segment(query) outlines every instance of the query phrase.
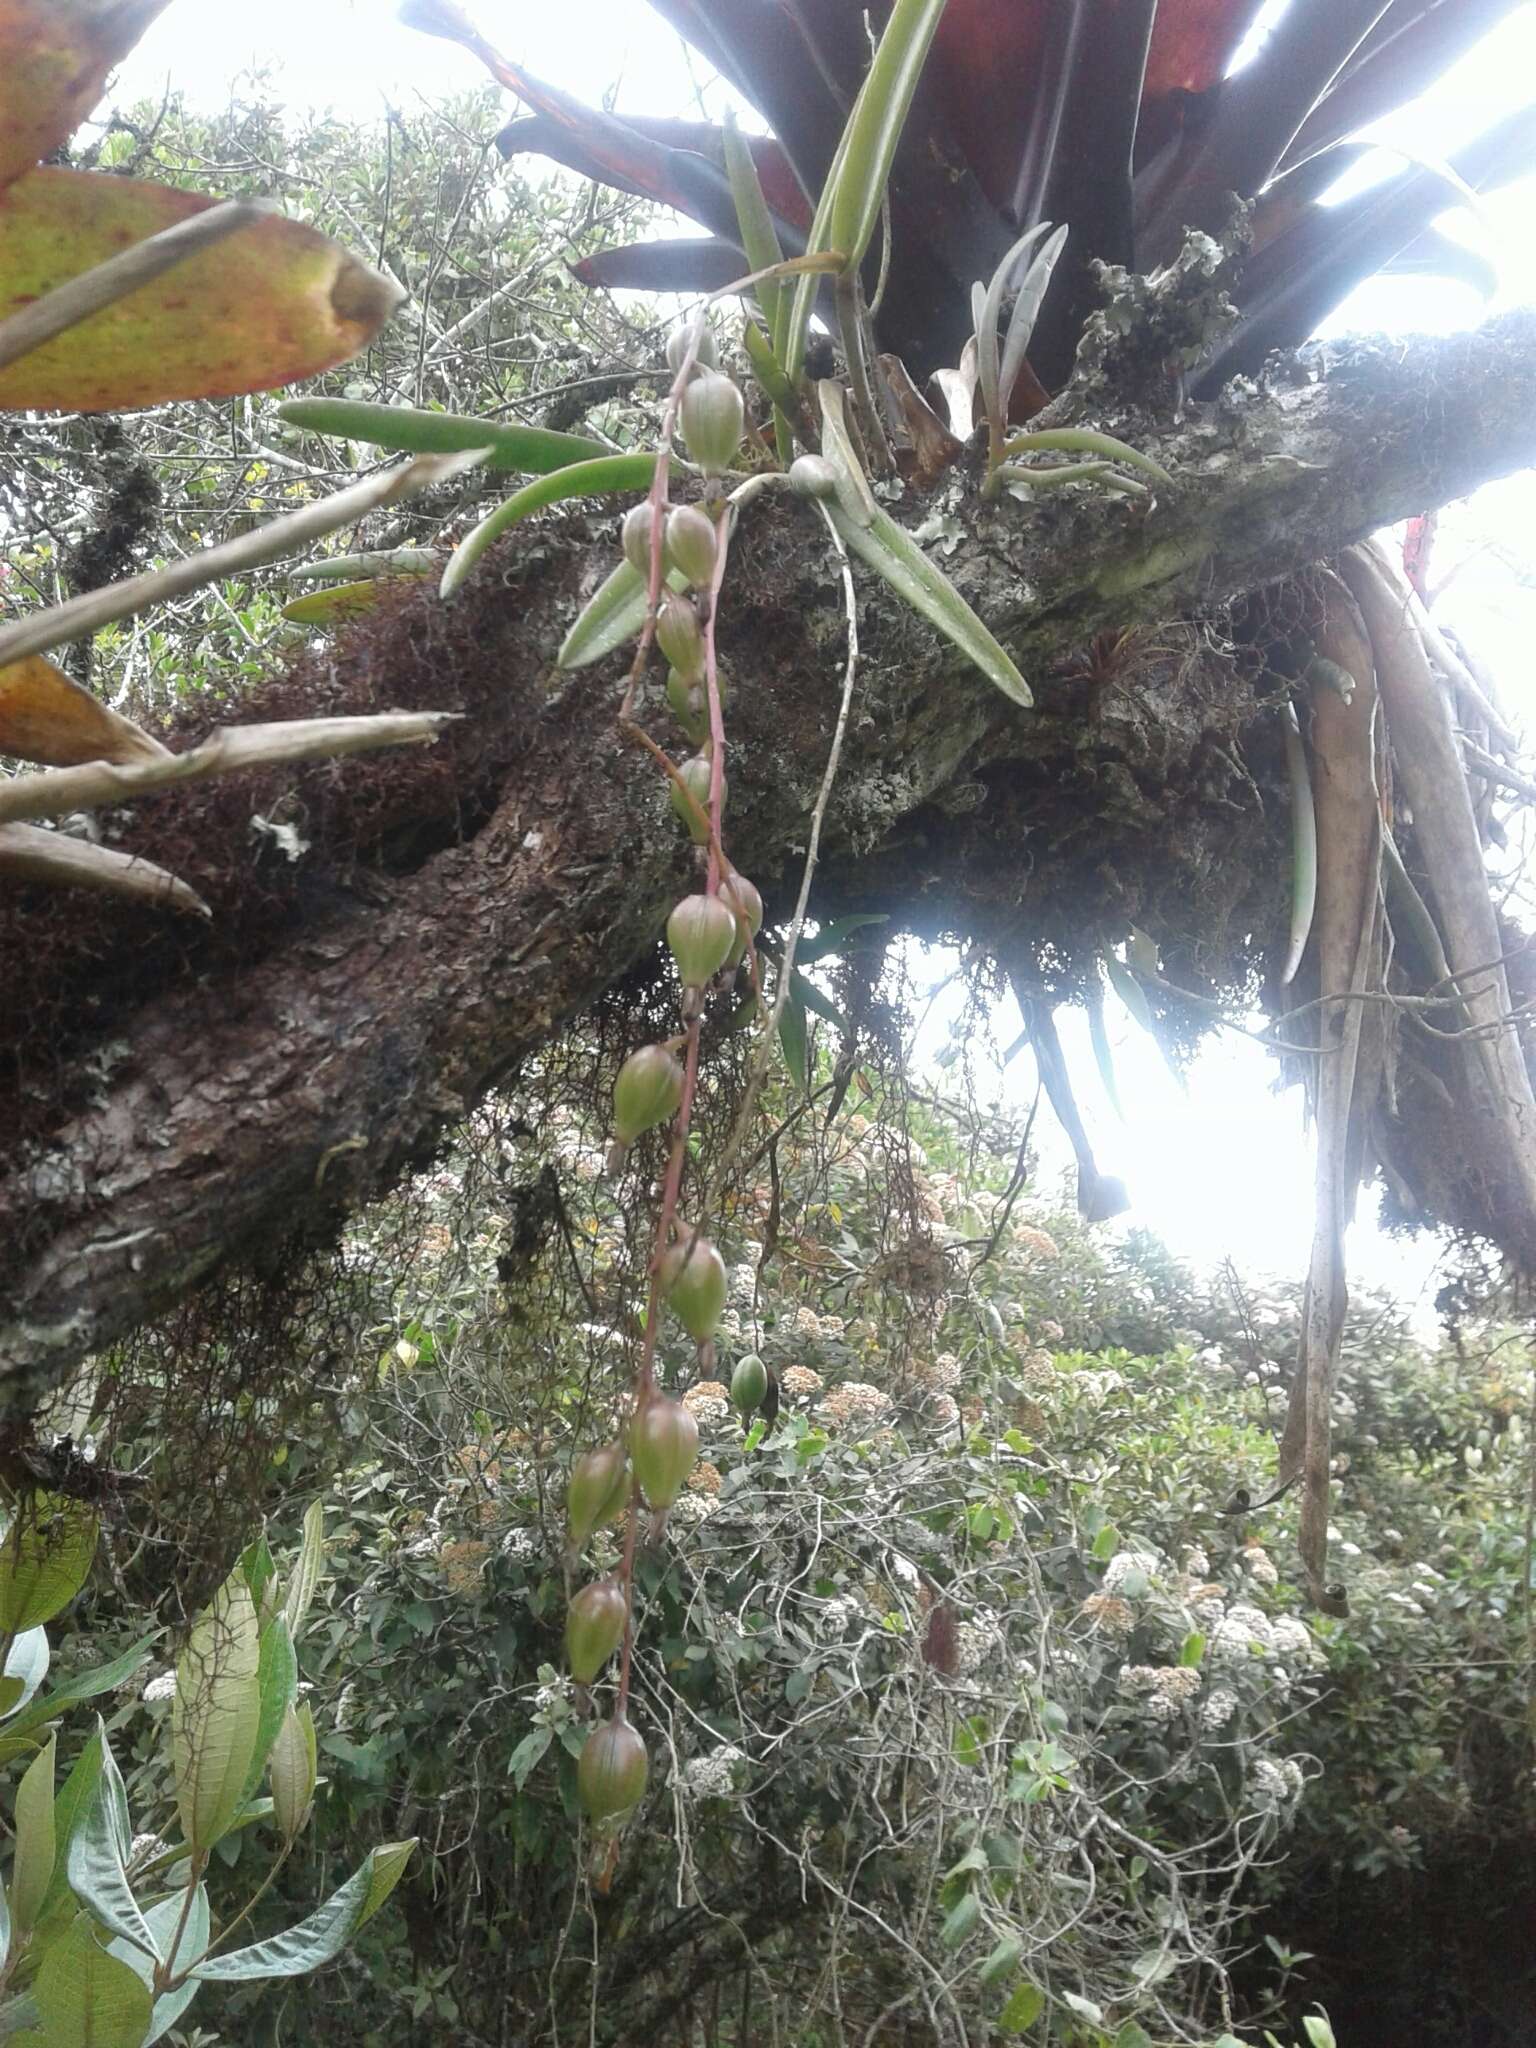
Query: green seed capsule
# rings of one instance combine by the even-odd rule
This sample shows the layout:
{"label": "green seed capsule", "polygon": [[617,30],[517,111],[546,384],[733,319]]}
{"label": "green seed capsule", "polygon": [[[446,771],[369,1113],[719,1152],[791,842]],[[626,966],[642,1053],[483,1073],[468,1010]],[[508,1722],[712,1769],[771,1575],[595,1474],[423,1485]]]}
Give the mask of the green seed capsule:
{"label": "green seed capsule", "polygon": [[579,1551],[595,1530],[609,1524],[622,1513],[629,1491],[629,1466],[623,1446],[616,1442],[583,1454],[574,1459],[568,1484],[567,1507],[570,1546]]}
{"label": "green seed capsule", "polygon": [[747,1355],[738,1362],[733,1373],[729,1391],[731,1401],[744,1420],[760,1407],[767,1391],[767,1372],[762,1360],[754,1355]]}
{"label": "green seed capsule", "polygon": [[684,898],[673,911],[667,923],[667,939],[685,988],[701,988],[725,964],[736,936],[736,921],[730,909],[716,896],[697,894]]}
{"label": "green seed capsule", "polygon": [[665,546],[672,565],[696,588],[708,588],[714,575],[718,553],[717,533],[713,521],[695,505],[682,505],[673,508],[668,516],[665,534]]}
{"label": "green seed capsule", "polygon": [[[691,334],[692,323],[678,323],[670,332],[666,346],[666,361],[675,375],[680,368],[686,354]],[[703,329],[694,360],[695,366],[693,375],[697,376],[701,370],[713,369],[719,361],[713,331],[706,325]]]}
{"label": "green seed capsule", "polygon": [[671,1118],[680,1106],[684,1082],[683,1068],[671,1051],[660,1044],[641,1048],[625,1060],[614,1086],[614,1117],[616,1137],[626,1146],[647,1131]]}
{"label": "green seed capsule", "polygon": [[[708,755],[699,754],[680,765],[680,775],[703,814],[704,824],[696,820],[676,785],[671,785],[671,800],[675,812],[696,844],[708,843],[712,765]],[[724,809],[728,785],[722,776],[722,813]]]}
{"label": "green seed capsule", "polygon": [[668,1508],[676,1501],[697,1461],[700,1437],[696,1419],[680,1401],[654,1395],[643,1404],[630,1425],[631,1456],[644,1500],[654,1511]]}
{"label": "green seed capsule", "polygon": [[[726,964],[734,968],[745,954],[747,934],[754,940],[761,928],[763,917],[762,900],[754,885],[740,873],[732,873],[721,882],[718,895],[737,922],[732,949]],[[740,921],[744,917],[748,933],[742,933]]]}
{"label": "green seed capsule", "polygon": [[617,1716],[589,1734],[578,1759],[578,1792],[584,1812],[593,1821],[613,1821],[627,1816],[639,1803],[645,1791],[648,1774],[648,1760],[644,1742],[628,1721]]}
{"label": "green seed capsule", "polygon": [[734,464],[744,431],[745,411],[741,392],[730,378],[711,371],[691,381],[681,397],[679,416],[690,456],[707,476],[720,476]]}
{"label": "green seed capsule", "polygon": [[837,484],[837,473],[830,461],[823,456],[815,454],[803,454],[792,463],[788,474],[791,488],[800,496],[817,499],[824,499],[835,495]]}
{"label": "green seed capsule", "polygon": [[662,1292],[694,1340],[700,1344],[711,1338],[725,1306],[728,1292],[728,1280],[723,1259],[711,1243],[695,1231],[686,1231],[663,1255],[658,1268]]}
{"label": "green seed capsule", "polygon": [[[648,580],[651,567],[651,552],[653,525],[653,507],[648,500],[633,507],[625,516],[621,525],[621,547],[626,560],[637,573]],[[663,563],[665,569],[665,553]]]}
{"label": "green seed capsule", "polygon": [[663,591],[657,611],[656,642],[672,666],[690,681],[697,681],[704,675],[705,651],[703,629],[693,603],[685,596],[669,588]]}
{"label": "green seed capsule", "polygon": [[611,1575],[589,1583],[572,1598],[568,1610],[565,1634],[567,1661],[573,1678],[580,1684],[592,1684],[622,1640],[628,1609],[621,1580]]}

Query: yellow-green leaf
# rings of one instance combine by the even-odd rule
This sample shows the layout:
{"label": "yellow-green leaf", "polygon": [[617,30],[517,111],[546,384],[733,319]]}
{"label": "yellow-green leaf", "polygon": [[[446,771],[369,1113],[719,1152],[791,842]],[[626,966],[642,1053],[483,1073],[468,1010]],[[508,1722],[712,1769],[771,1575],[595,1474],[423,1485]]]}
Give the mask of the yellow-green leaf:
{"label": "yellow-green leaf", "polygon": [[86,1580],[94,1554],[98,1535],[98,1518],[80,1503],[40,1493],[30,1498],[11,1521],[0,1544],[0,1634],[13,1638],[49,1621],[73,1600]]}
{"label": "yellow-green leaf", "polygon": [[283,608],[283,617],[299,624],[326,626],[356,615],[373,607],[384,593],[420,579],[396,577],[381,577],[349,583],[332,584],[289,601]]}
{"label": "yellow-green leaf", "polygon": [[99,1945],[89,1914],[79,1913],[62,1937],[48,1946],[31,1992],[42,2024],[20,2038],[27,2048],[139,2048],[152,2022],[152,1994],[133,1969]]}
{"label": "yellow-green leaf", "polygon": [[312,1713],[307,1701],[288,1709],[271,1750],[268,1764],[274,1819],[285,1840],[293,1840],[306,1825],[312,1805],[317,1775],[317,1745]]}
{"label": "yellow-green leaf", "polygon": [[46,1746],[37,1754],[20,1781],[15,1798],[15,1847],[11,1873],[11,1907],[15,1926],[23,1938],[35,1926],[52,1879],[57,1849],[54,1804],[55,1736],[51,1735]]}
{"label": "yellow-green leaf", "polygon": [[167,749],[136,725],[102,703],[41,654],[0,667],[0,754],[47,766],[74,766],[101,759],[119,763],[165,757]]}
{"label": "yellow-green leaf", "polygon": [[58,149],[88,115],[104,88],[109,73],[129,51],[168,0],[0,0],[0,188]]}
{"label": "yellow-green leaf", "polygon": [[300,1554],[290,1581],[284,1604],[284,1613],[291,1637],[296,1642],[317,1588],[324,1559],[324,1503],[318,1499],[311,1503],[303,1518]]}
{"label": "yellow-green leaf", "polygon": [[177,1691],[172,1716],[171,1743],[178,1809],[185,1838],[193,1849],[206,1850],[229,1830],[239,1811],[256,1743],[261,1710],[259,1629],[255,1607],[243,1580],[232,1576],[194,1626],[177,1667]]}
{"label": "yellow-green leaf", "polygon": [[370,1882],[366,1901],[356,1925],[358,1930],[382,1908],[400,1880],[417,1844],[417,1837],[408,1840],[383,1846],[372,1853]]}
{"label": "yellow-green leaf", "polygon": [[[400,298],[398,287],[316,230],[273,214],[246,226],[0,370],[0,407],[104,411],[187,398],[225,396],[282,385],[345,361],[368,345]],[[48,167],[32,171],[12,184],[0,209],[0,320],[119,251],[211,206],[208,198],[153,183]]]}

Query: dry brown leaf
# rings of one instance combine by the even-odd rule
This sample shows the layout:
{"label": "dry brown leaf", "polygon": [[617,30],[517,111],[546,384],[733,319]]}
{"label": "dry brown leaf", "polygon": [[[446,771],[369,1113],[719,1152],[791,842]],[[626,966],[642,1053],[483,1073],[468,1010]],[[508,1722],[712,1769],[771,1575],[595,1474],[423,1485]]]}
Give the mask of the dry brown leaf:
{"label": "dry brown leaf", "polygon": [[136,724],[106,706],[45,657],[36,655],[0,668],[0,754],[49,767],[70,767],[100,760],[120,764],[166,758],[168,750]]}
{"label": "dry brown leaf", "polygon": [[188,885],[153,863],[55,830],[24,824],[0,825],[0,878],[53,886],[76,887],[130,898],[210,918],[210,908]]}

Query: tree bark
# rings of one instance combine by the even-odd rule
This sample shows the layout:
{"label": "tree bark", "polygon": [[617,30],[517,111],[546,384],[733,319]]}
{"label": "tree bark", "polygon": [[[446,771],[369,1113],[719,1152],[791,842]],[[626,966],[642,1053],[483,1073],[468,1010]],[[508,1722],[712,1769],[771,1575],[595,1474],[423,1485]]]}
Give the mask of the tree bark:
{"label": "tree bark", "polygon": [[[307,1225],[324,1234],[351,1208],[386,1191],[491,1085],[645,956],[690,869],[656,768],[615,730],[622,662],[563,676],[551,663],[565,624],[614,559],[611,526],[575,516],[513,540],[454,605],[414,592],[253,694],[239,716],[292,715],[297,693],[315,713],[430,701],[468,714],[428,764],[305,770],[280,785],[172,794],[132,808],[117,842],[154,860],[170,850],[222,921],[209,939],[129,936],[160,951],[152,984],[137,988],[112,932],[73,952],[56,904],[19,890],[0,897],[0,929],[19,962],[53,932],[22,1014],[0,1029],[1,1077],[25,1132],[0,1181],[0,1404],[28,1404],[79,1360],[185,1293],[222,1261]],[[984,815],[1012,787],[1038,793],[1038,817],[1069,773],[1111,805],[1132,725],[1149,754],[1138,829],[1152,830],[1158,760],[1239,756],[1273,711],[1246,685],[1221,698],[1193,658],[1145,664],[1117,686],[1082,661],[1096,635],[1190,620],[1185,652],[1221,629],[1225,606],[1398,518],[1432,508],[1536,459],[1536,315],[1523,311],[1451,340],[1327,345],[1277,383],[1162,417],[1089,415],[1070,391],[1054,413],[1118,431],[1157,456],[1176,479],[1151,505],[1083,496],[981,506],[970,473],[897,515],[937,536],[937,559],[1018,659],[1039,700],[1023,713],[972,675],[882,587],[860,578],[861,672],[824,866],[830,899],[896,858],[919,895],[925,858],[943,897],[943,829],[913,849],[914,816]],[[769,495],[749,510],[725,586],[719,642],[731,683],[729,846],[774,906],[795,869],[835,715],[845,619],[837,569],[810,509]],[[247,912],[252,814],[286,796],[317,828],[276,915]],[[1271,824],[1232,795],[1250,777],[1241,758],[1179,828],[1254,848]],[[377,798],[378,832],[325,824],[365,794]],[[1024,847],[998,889],[1028,919]]]}

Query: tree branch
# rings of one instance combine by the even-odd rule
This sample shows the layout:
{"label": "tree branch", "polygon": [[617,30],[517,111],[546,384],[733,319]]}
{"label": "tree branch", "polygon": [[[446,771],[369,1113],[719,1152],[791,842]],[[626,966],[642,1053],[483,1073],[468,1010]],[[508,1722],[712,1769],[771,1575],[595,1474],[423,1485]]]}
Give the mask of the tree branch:
{"label": "tree branch", "polygon": [[[550,665],[573,608],[613,562],[612,539],[567,516],[511,543],[451,606],[415,588],[252,697],[241,717],[331,713],[420,704],[467,714],[425,759],[286,771],[232,797],[176,790],[125,812],[118,843],[148,859],[195,831],[210,871],[177,867],[216,912],[209,935],[179,933],[152,985],[133,998],[114,980],[114,933],[59,960],[46,1002],[0,1027],[0,1075],[29,1131],[0,1174],[0,1403],[31,1401],[78,1360],[186,1292],[222,1260],[299,1228],[330,1231],[347,1209],[388,1189],[486,1089],[644,956],[689,869],[658,778],[615,733],[621,661],[562,677]],[[864,682],[827,828],[826,860],[848,863],[893,840],[923,804],[1001,760],[1064,768],[1112,737],[1126,706],[1056,675],[1097,634],[1218,609],[1406,514],[1423,511],[1536,459],[1536,314],[1522,312],[1450,340],[1328,346],[1285,381],[1167,419],[1091,419],[1158,456],[1177,482],[1151,504],[1062,493],[1046,504],[979,503],[974,490],[896,509],[912,528],[929,512],[959,518],[968,537],[942,563],[1039,688],[1028,714],[956,667],[952,652],[878,586],[861,588]],[[733,687],[731,849],[772,905],[810,818],[835,716],[843,620],[838,570],[811,509],[772,499],[744,521],[719,632]],[[288,795],[301,805],[312,845],[279,918],[244,918],[252,812]],[[1130,708],[1170,752],[1200,750],[1220,708],[1176,668]],[[60,900],[0,894],[0,947],[22,959]],[[328,840],[313,824],[380,788],[381,830]],[[1240,697],[1229,715],[1258,728],[1261,708]],[[1073,420],[1070,391],[1046,425]]]}

